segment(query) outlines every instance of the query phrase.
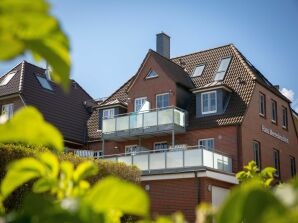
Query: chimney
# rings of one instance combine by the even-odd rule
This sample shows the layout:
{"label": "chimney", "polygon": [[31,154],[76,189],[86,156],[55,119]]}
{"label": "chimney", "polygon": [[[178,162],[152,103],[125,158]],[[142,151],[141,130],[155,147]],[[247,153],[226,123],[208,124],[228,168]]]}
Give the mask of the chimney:
{"label": "chimney", "polygon": [[156,52],[165,57],[169,59],[170,59],[170,36],[162,32],[156,35]]}
{"label": "chimney", "polygon": [[51,69],[48,63],[46,61],[46,66],[45,75],[47,79],[47,80],[51,80]]}

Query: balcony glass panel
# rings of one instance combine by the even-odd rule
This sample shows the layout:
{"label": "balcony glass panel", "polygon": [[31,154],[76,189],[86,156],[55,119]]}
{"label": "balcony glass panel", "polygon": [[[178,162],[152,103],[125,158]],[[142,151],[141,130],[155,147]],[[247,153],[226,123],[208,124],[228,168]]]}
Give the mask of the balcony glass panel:
{"label": "balcony glass panel", "polygon": [[106,159],[104,160],[115,161],[116,162],[117,161],[117,157],[107,157],[103,159]]}
{"label": "balcony glass panel", "polygon": [[139,169],[145,171],[143,170],[148,170],[149,160],[149,154],[140,154],[138,155],[134,155],[133,160],[134,165],[136,165]]}
{"label": "balcony glass panel", "polygon": [[185,167],[202,166],[202,149],[195,149],[191,150],[185,150],[185,155],[184,153],[185,159]]}
{"label": "balcony glass panel", "polygon": [[213,153],[214,152],[210,151],[203,149],[203,165],[207,167],[213,168]]}
{"label": "balcony glass panel", "polygon": [[114,132],[115,130],[115,120],[117,119],[104,119],[103,122],[103,129],[107,132]]}
{"label": "balcony glass panel", "polygon": [[173,110],[171,109],[165,109],[163,110],[159,110],[158,113],[158,123],[159,125],[172,124],[173,122]]}
{"label": "balcony glass panel", "polygon": [[164,169],[166,168],[165,163],[165,152],[160,152],[156,153],[151,153],[150,156],[150,168],[151,170],[158,169]]}
{"label": "balcony glass panel", "polygon": [[127,116],[121,116],[123,117],[118,117],[116,123],[116,131],[124,131],[129,129],[129,117]]}
{"label": "balcony glass panel", "polygon": [[[133,129],[142,128],[143,124],[143,113],[132,113],[126,117],[129,117],[130,121],[130,128]],[[129,129],[128,126],[127,129]]]}
{"label": "balcony glass panel", "polygon": [[132,156],[119,156],[118,158],[118,162],[123,162],[129,165],[132,165]]}
{"label": "balcony glass panel", "polygon": [[218,154],[214,153],[214,168],[217,169],[221,169],[222,171],[223,167],[223,156],[220,154]]}
{"label": "balcony glass panel", "polygon": [[184,127],[185,125],[185,120],[184,122],[185,118],[185,113],[181,111],[177,110],[175,110],[174,113],[174,123],[176,124]]}
{"label": "balcony glass panel", "polygon": [[151,112],[147,112],[143,113],[144,115],[144,127],[147,128],[145,127],[150,127],[157,126],[157,112],[155,111]]}
{"label": "balcony glass panel", "polygon": [[167,168],[182,168],[183,166],[183,151],[167,151],[166,154],[166,160]]}

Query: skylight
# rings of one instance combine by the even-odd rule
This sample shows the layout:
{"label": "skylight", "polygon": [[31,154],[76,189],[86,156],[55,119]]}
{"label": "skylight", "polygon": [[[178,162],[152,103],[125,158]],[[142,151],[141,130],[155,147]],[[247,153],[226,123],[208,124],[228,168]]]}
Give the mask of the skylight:
{"label": "skylight", "polygon": [[201,76],[203,72],[205,65],[203,64],[199,64],[201,65],[197,65],[193,71],[192,76],[193,77]]}
{"label": "skylight", "polygon": [[220,63],[217,73],[215,75],[214,80],[217,81],[222,81],[225,77],[225,75],[229,66],[231,59],[231,57],[225,57],[227,58],[223,58]]}
{"label": "skylight", "polygon": [[146,79],[148,79],[158,77],[157,73],[155,71],[151,70],[150,70],[146,77]]}
{"label": "skylight", "polygon": [[46,78],[36,75],[37,78],[39,82],[44,89],[51,90],[52,92],[53,88],[52,87]]}
{"label": "skylight", "polygon": [[3,86],[7,84],[13,77],[16,73],[16,71],[12,72],[10,72],[10,73],[6,75],[0,83],[0,86]]}

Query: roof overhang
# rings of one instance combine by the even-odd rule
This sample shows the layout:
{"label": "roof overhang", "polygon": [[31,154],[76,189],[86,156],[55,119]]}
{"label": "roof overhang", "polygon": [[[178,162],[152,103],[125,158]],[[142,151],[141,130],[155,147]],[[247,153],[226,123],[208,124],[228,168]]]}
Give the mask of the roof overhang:
{"label": "roof overhang", "polygon": [[219,85],[217,86],[213,86],[203,87],[191,89],[192,92],[194,93],[198,93],[208,91],[220,89],[223,89],[228,92],[232,92],[233,90],[226,85]]}

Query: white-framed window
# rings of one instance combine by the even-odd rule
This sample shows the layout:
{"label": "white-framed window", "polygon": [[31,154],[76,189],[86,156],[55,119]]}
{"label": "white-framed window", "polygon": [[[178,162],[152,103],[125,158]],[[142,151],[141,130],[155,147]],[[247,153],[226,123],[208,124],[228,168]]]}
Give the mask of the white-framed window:
{"label": "white-framed window", "polygon": [[165,140],[164,142],[155,142],[154,145],[154,150],[158,151],[163,150],[167,150],[168,148],[168,144]]}
{"label": "white-framed window", "polygon": [[138,145],[128,145],[126,146],[125,147],[125,154],[133,154],[138,152],[139,150]]}
{"label": "white-framed window", "polygon": [[215,81],[220,81],[224,80],[225,76],[226,73],[229,66],[230,62],[232,58],[233,57],[224,57],[226,58],[222,58],[220,62],[219,66],[214,78]]}
{"label": "white-framed window", "polygon": [[97,151],[93,151],[93,157],[95,158],[99,158],[103,156],[103,151],[101,150],[95,150]]}
{"label": "white-framed window", "polygon": [[283,106],[282,107],[282,127],[286,129],[288,128],[288,117],[287,108]]}
{"label": "white-framed window", "polygon": [[279,177],[280,177],[280,155],[279,150],[275,149],[273,149],[273,157],[274,167],[276,170],[275,175]]}
{"label": "white-framed window", "polygon": [[13,72],[8,73],[2,80],[0,83],[0,86],[4,86],[5,85],[13,78],[16,73],[16,71],[11,71]]}
{"label": "white-framed window", "polygon": [[191,77],[194,77],[201,76],[203,72],[205,65],[204,64],[200,64],[196,66],[193,71]]}
{"label": "white-framed window", "polygon": [[103,119],[107,119],[115,117],[114,116],[115,109],[113,108],[109,109],[104,109],[103,112]]}
{"label": "white-framed window", "polygon": [[134,111],[137,112],[141,111],[142,107],[144,106],[146,101],[147,101],[147,97],[139,97],[141,98],[136,98],[134,102]]}
{"label": "white-framed window", "polygon": [[271,120],[273,123],[277,123],[277,105],[276,101],[272,100],[271,101]]}
{"label": "white-framed window", "polygon": [[162,93],[164,94],[160,94],[156,95],[156,108],[161,108],[168,107],[170,104],[170,94],[168,93]]}
{"label": "white-framed window", "polygon": [[6,104],[2,105],[1,114],[2,115],[6,116],[7,119],[9,119],[13,116],[14,110],[14,104],[12,103],[8,104]]}
{"label": "white-framed window", "polygon": [[216,91],[212,91],[210,92],[206,92],[201,94],[201,102],[202,114],[206,114],[215,113],[217,112],[217,93]]}
{"label": "white-framed window", "polygon": [[257,166],[260,170],[261,168],[261,155],[260,146],[261,148],[260,142],[254,140],[253,143],[253,158],[256,163]]}
{"label": "white-framed window", "polygon": [[214,138],[208,138],[204,139],[199,139],[199,143],[198,143],[200,148],[211,150],[214,150]]}
{"label": "white-framed window", "polygon": [[264,94],[260,92],[259,95],[259,114],[264,117],[266,116],[266,101],[265,96]]}
{"label": "white-framed window", "polygon": [[155,71],[151,70],[150,70],[145,78],[146,79],[154,78],[158,77],[158,75]]}

